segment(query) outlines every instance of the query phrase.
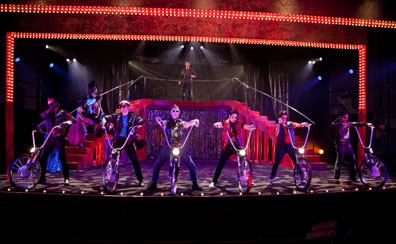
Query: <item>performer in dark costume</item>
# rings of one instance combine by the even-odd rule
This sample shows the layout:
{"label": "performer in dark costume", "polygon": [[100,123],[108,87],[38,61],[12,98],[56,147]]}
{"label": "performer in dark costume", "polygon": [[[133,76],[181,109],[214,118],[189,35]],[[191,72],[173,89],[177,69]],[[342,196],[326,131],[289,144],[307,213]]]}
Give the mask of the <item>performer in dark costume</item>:
{"label": "performer in dark costume", "polygon": [[[275,134],[277,136],[276,149],[275,162],[274,162],[269,180],[269,185],[272,185],[276,175],[278,167],[286,153],[288,154],[292,160],[294,165],[296,165],[297,156],[296,151],[292,145],[292,139],[294,144],[295,142],[294,129],[298,127],[306,127],[310,125],[306,122],[302,123],[298,123],[290,121],[287,121],[288,115],[286,111],[282,110],[278,114],[278,123],[276,127]],[[290,137],[289,135],[290,132]]]}
{"label": "performer in dark costume", "polygon": [[362,126],[366,125],[371,126],[373,125],[371,123],[359,122],[352,122],[348,121],[348,117],[349,117],[347,112],[341,112],[336,120],[332,122],[331,126],[333,134],[333,141],[335,145],[336,149],[337,156],[335,164],[334,173],[334,183],[339,184],[340,173],[342,164],[345,158],[350,164],[349,179],[352,181],[356,181],[356,161],[354,152],[351,144],[350,143],[350,126]]}
{"label": "performer in dark costume", "polygon": [[[62,165],[64,180],[64,185],[69,185],[69,170],[68,165],[66,160],[65,147],[65,128],[61,127],[54,130],[54,134],[51,134],[47,142],[44,147],[43,152],[39,160],[42,171],[41,177],[39,181],[40,184],[46,184],[46,179],[47,159],[54,147],[56,147],[58,151],[60,161]],[[41,113],[41,117],[45,120],[45,125],[47,133],[50,132],[53,127],[62,124],[63,122],[70,121],[74,124],[75,120],[74,117],[66,111],[61,109],[59,103],[53,98],[47,98],[49,108]]]}
{"label": "performer in dark costume", "polygon": [[188,61],[185,62],[185,67],[181,72],[178,84],[179,86],[182,85],[181,101],[182,100],[183,102],[186,98],[187,101],[192,101],[193,97],[193,92],[192,88],[193,84],[193,78],[196,78],[196,75],[192,67],[190,67],[190,62]]}
{"label": "performer in dark costume", "polygon": [[[136,125],[140,126],[144,123],[144,119],[132,112],[129,112],[129,107],[130,103],[126,100],[122,100],[119,105],[121,109],[121,113],[113,113],[115,114],[105,116],[102,120],[103,127],[105,127],[107,123],[111,123],[111,127],[113,127],[113,137],[112,142],[114,147],[119,147],[123,145],[129,132],[132,127]],[[144,186],[142,173],[140,165],[137,159],[135,148],[133,143],[136,139],[136,135],[135,137],[129,139],[124,149],[133,165],[137,180],[139,186]]]}
{"label": "performer in dark costume", "polygon": [[[164,120],[167,121],[165,126],[171,146],[180,145],[183,143],[183,129],[187,129],[196,124],[199,125],[199,120],[195,119],[188,122],[183,120],[179,119],[180,110],[177,105],[173,105],[170,118]],[[147,190],[153,191],[157,189],[157,181],[158,183],[160,169],[167,160],[169,161],[170,154],[170,150],[169,146],[165,143],[162,148],[159,155],[156,160],[154,164],[153,172],[152,181],[150,185]],[[197,184],[196,167],[189,153],[185,146],[181,152],[181,162],[186,163],[190,171],[190,178],[193,183],[192,188],[194,190],[202,190],[202,188]],[[163,126],[158,119],[157,121],[156,121],[158,125]]]}

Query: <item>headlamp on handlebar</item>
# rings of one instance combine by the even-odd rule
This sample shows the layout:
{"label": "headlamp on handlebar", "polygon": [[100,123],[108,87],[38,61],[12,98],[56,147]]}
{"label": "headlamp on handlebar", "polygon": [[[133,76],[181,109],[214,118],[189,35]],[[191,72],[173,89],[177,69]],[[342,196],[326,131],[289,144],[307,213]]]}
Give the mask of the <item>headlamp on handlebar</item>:
{"label": "headlamp on handlebar", "polygon": [[114,154],[118,153],[117,152],[117,149],[112,149],[111,153]]}
{"label": "headlamp on handlebar", "polygon": [[246,150],[241,150],[238,152],[241,157],[247,156],[246,155]]}
{"label": "headlamp on handlebar", "polygon": [[34,153],[36,150],[35,146],[34,148],[33,146],[30,150],[30,153]]}
{"label": "headlamp on handlebar", "polygon": [[177,157],[178,156],[180,155],[180,150],[177,148],[173,148],[172,152],[173,156]]}
{"label": "headlamp on handlebar", "polygon": [[300,154],[304,154],[305,151],[304,148],[299,148],[298,151]]}

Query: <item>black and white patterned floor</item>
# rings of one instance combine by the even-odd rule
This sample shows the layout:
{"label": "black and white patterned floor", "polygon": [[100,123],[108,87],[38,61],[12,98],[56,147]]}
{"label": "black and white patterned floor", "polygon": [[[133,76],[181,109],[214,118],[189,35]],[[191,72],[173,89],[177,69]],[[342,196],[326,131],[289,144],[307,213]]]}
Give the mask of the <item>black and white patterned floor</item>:
{"label": "black and white patterned floor", "polygon": [[[313,171],[313,178],[310,188],[304,193],[296,191],[292,176],[292,169],[283,167],[278,167],[278,172],[273,185],[268,186],[268,178],[271,171],[271,165],[261,164],[253,164],[254,184],[248,196],[260,195],[287,194],[299,194],[332,193],[358,191],[366,191],[370,190],[359,181],[355,182],[348,181],[348,172],[346,168],[343,168],[341,176],[341,184],[334,184],[333,175],[333,169],[332,165],[328,165],[328,169],[323,171]],[[239,195],[236,179],[236,162],[228,161],[223,170],[216,188],[210,188],[209,185],[213,176],[217,161],[196,161],[198,182],[203,189],[202,191],[192,191],[188,168],[182,164],[178,185],[178,194],[185,196],[232,196]],[[83,193],[86,194],[98,195],[103,194],[103,190],[101,186],[102,170],[102,166],[96,166],[90,168],[70,171],[70,186],[64,186],[62,171],[54,173],[47,173],[47,185],[38,185],[30,191],[40,193],[44,190],[48,193],[56,193],[79,194]],[[118,196],[151,196],[170,196],[168,172],[168,166],[164,165],[161,169],[159,182],[157,191],[151,192],[146,191],[151,179],[152,174],[153,160],[146,160],[141,162],[145,186],[139,187],[131,163],[122,163],[120,169],[120,179],[116,194]],[[15,191],[8,182],[6,174],[0,174],[0,191]],[[376,190],[383,190],[396,189],[396,179],[391,176],[384,187]]]}

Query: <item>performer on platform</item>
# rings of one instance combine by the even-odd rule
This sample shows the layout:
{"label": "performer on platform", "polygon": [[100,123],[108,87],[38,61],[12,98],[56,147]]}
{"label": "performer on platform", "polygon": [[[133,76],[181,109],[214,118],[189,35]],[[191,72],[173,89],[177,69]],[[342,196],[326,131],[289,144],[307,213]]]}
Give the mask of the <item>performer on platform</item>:
{"label": "performer on platform", "polygon": [[272,167],[272,171],[269,180],[269,185],[272,185],[276,175],[278,167],[281,161],[286,153],[290,156],[295,166],[297,158],[296,151],[293,147],[291,139],[295,143],[294,133],[294,129],[298,127],[308,127],[310,123],[303,122],[305,123],[298,123],[290,121],[287,121],[288,115],[286,111],[282,110],[278,113],[278,124],[276,125],[275,134],[277,137],[276,150],[275,161]]}
{"label": "performer on platform", "polygon": [[[108,122],[110,127],[112,127],[113,133],[113,140],[112,138],[113,147],[120,147],[123,145],[130,130],[133,126],[138,125],[138,127],[141,127],[145,120],[132,112],[129,112],[129,108],[130,102],[124,100],[119,103],[121,109],[121,113],[113,113],[115,114],[105,116],[101,121],[104,128]],[[136,140],[136,133],[135,136],[131,136],[124,149],[133,165],[137,180],[139,186],[144,186],[143,177],[140,165],[137,159],[137,157],[133,142]]]}
{"label": "performer on platform", "polygon": [[86,136],[87,132],[85,122],[87,109],[88,107],[86,103],[87,98],[85,97],[84,96],[80,103],[80,105],[77,109],[76,116],[76,123],[71,126],[68,133],[68,137],[69,143],[73,145],[77,145],[77,147],[84,148],[83,142],[85,141]]}
{"label": "performer on platform", "polygon": [[[166,132],[168,136],[169,142],[172,146],[178,146],[182,145],[183,141],[183,129],[187,129],[195,125],[199,125],[199,120],[195,119],[188,122],[179,119],[180,109],[177,105],[173,105],[171,109],[171,116],[165,120],[165,124]],[[150,185],[147,189],[149,191],[153,191],[157,189],[157,185],[159,177],[160,168],[162,167],[164,163],[168,161],[170,156],[170,150],[169,146],[165,143],[162,148],[159,155],[154,163],[152,181]],[[190,173],[190,177],[193,184],[191,189],[200,191],[203,189],[197,184],[196,167],[194,162],[189,154],[187,147],[184,147],[181,151],[181,162],[186,163],[189,169]],[[158,125],[163,126],[160,121],[163,119],[157,118],[156,121]]]}
{"label": "performer on platform", "polygon": [[234,145],[238,149],[242,149],[242,134],[241,136],[242,129],[249,130],[252,126],[254,129],[254,125],[241,124],[238,119],[239,115],[238,111],[233,110],[229,112],[228,119],[226,120],[214,123],[214,128],[224,128],[222,136],[222,146],[223,150],[222,150],[218,164],[216,168],[214,176],[211,183],[210,182],[209,187],[215,187],[217,183],[223,168],[230,156],[237,153],[232,146],[226,133],[228,131]]}
{"label": "performer on platform", "polygon": [[[58,150],[59,156],[60,161],[62,165],[64,180],[64,185],[69,185],[69,170],[68,165],[66,160],[65,147],[65,128],[63,127],[55,129],[53,134],[51,134],[47,142],[44,147],[42,154],[39,160],[42,171],[41,177],[39,181],[40,184],[46,184],[46,179],[47,159],[54,147]],[[65,110],[60,109],[60,104],[53,98],[48,98],[47,100],[49,108],[41,113],[41,117],[45,120],[45,126],[48,133],[55,126],[62,124],[63,122],[70,121],[74,124],[75,120],[74,117]]]}
{"label": "performer on platform", "polygon": [[87,106],[87,119],[85,120],[88,124],[88,132],[92,134],[95,134],[100,137],[100,134],[101,130],[98,130],[99,125],[101,120],[101,116],[104,115],[103,112],[101,105],[101,97],[99,94],[95,81],[92,81],[88,84],[89,92],[86,102]]}
{"label": "performer on platform", "polygon": [[182,100],[183,102],[186,98],[188,100],[186,101],[191,101],[193,98],[193,92],[192,88],[193,84],[193,78],[196,78],[196,75],[189,61],[186,61],[185,63],[185,67],[182,69],[179,80],[178,84],[179,86],[182,85],[181,101]]}
{"label": "performer on platform", "polygon": [[356,161],[354,152],[352,147],[350,143],[350,126],[362,126],[366,125],[371,126],[373,125],[371,123],[359,122],[352,122],[348,121],[349,116],[347,112],[343,111],[339,115],[337,119],[333,121],[331,125],[333,136],[333,141],[335,145],[337,157],[336,158],[334,173],[334,183],[339,184],[340,173],[342,164],[345,158],[350,164],[349,175],[349,179],[352,181],[356,181]]}

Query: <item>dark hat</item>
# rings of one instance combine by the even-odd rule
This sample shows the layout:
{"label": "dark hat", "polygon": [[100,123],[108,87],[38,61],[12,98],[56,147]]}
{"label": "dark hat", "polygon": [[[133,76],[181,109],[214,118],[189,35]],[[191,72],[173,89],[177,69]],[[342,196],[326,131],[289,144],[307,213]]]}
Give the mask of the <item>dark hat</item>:
{"label": "dark hat", "polygon": [[96,88],[97,90],[97,86],[95,81],[93,80],[91,81],[90,81],[88,85],[89,93],[92,93]]}

